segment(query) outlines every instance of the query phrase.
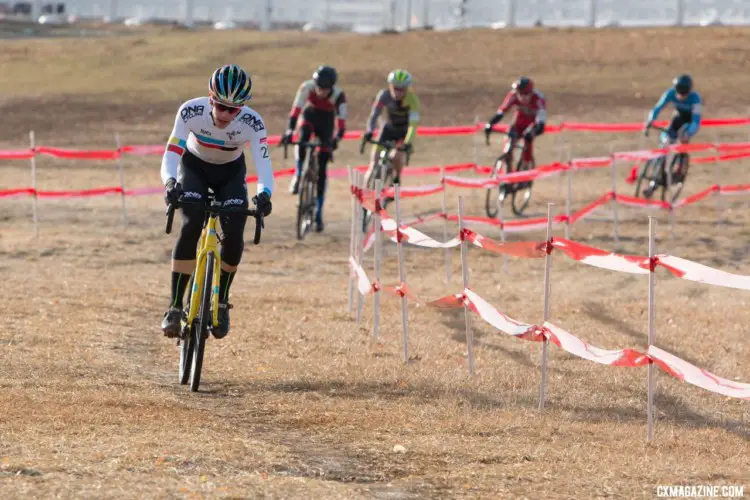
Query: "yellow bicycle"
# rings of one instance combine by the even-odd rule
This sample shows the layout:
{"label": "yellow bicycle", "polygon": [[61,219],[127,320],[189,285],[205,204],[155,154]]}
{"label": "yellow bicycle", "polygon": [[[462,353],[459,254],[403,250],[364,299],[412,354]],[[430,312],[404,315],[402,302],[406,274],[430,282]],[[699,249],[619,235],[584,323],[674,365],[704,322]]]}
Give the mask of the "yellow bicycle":
{"label": "yellow bicycle", "polygon": [[220,237],[217,231],[217,221],[220,215],[243,215],[256,218],[254,241],[256,245],[260,242],[261,232],[264,225],[262,212],[241,207],[223,207],[221,201],[216,201],[213,194],[209,193],[208,202],[179,200],[176,204],[169,204],[167,211],[166,234],[171,232],[175,210],[180,206],[191,204],[202,205],[206,214],[198,247],[195,270],[192,274],[188,301],[189,305],[187,315],[183,317],[181,335],[177,342],[180,347],[179,380],[183,385],[190,381],[190,389],[194,392],[199,389],[206,340],[210,330],[218,326],[218,307],[221,258],[219,250]]}

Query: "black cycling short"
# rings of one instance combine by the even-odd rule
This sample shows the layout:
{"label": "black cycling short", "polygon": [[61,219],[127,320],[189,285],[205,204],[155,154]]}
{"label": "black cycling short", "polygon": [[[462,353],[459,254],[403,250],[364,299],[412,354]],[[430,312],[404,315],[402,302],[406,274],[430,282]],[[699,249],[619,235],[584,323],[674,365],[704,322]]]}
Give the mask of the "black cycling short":
{"label": "black cycling short", "polygon": [[690,124],[692,120],[692,113],[689,112],[685,113],[686,112],[680,113],[679,112],[674,114],[667,130],[669,135],[672,139],[676,139],[680,130],[684,127]]}
{"label": "black cycling short", "polygon": [[244,153],[234,161],[224,164],[211,164],[199,158],[186,150],[182,157],[177,180],[182,184],[183,195],[186,200],[198,200],[207,198],[209,187],[214,192],[218,201],[222,201],[227,205],[247,205],[248,201],[246,178],[246,167]]}
{"label": "black cycling short", "polygon": [[378,136],[378,140],[381,142],[389,141],[398,142],[405,140],[408,130],[408,128],[400,128],[394,127],[389,124],[385,124],[380,130]]}
{"label": "black cycling short", "polygon": [[[198,201],[207,199],[209,187],[213,192],[217,201],[223,202],[224,206],[239,206],[247,208],[249,203],[246,180],[246,169],[244,153],[237,159],[225,164],[212,164],[202,160],[188,151],[184,152],[179,169],[178,180],[182,184],[183,198],[188,201]],[[182,226],[173,253],[174,260],[195,260],[198,240],[202,231],[205,214],[201,206],[187,204],[181,207],[182,217]],[[221,228],[224,235],[222,245],[222,261],[231,266],[239,264],[244,245],[243,237],[246,218],[243,214],[220,217]]]}
{"label": "black cycling short", "polygon": [[326,151],[330,152],[335,125],[335,112],[316,109],[312,107],[307,107],[303,110],[302,117],[302,121],[300,125],[301,141],[305,142],[309,141],[312,133],[317,137],[321,144],[321,151]]}

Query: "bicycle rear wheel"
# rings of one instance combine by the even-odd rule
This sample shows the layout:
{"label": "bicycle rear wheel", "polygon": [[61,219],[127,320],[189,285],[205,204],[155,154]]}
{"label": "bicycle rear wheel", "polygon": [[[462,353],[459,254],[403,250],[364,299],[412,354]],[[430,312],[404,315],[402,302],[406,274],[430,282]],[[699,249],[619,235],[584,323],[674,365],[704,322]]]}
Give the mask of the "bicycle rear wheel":
{"label": "bicycle rear wheel", "polygon": [[[529,181],[521,182],[516,183],[512,192],[511,202],[513,213],[520,217],[529,205],[532,194],[533,181]],[[527,162],[520,158],[517,164],[516,172],[527,171],[534,168],[533,162]]]}
{"label": "bicycle rear wheel", "polygon": [[[487,216],[490,218],[496,218],[499,212],[500,206],[504,203],[506,193],[505,184],[498,184],[498,186],[486,189],[485,209]],[[504,155],[497,158],[491,172],[490,179],[507,171],[505,161],[505,155]]]}
{"label": "bicycle rear wheel", "polygon": [[[680,153],[675,155],[670,165],[671,179],[671,198],[670,203],[674,204],[679,197],[683,188],[689,166],[689,156],[685,153]],[[662,190],[662,201],[666,201],[667,188],[666,183]]]}
{"label": "bicycle rear wheel", "polygon": [[313,223],[317,186],[314,171],[314,163],[313,152],[310,152],[307,166],[302,175],[301,184],[299,190],[299,199],[297,219],[297,238],[302,241],[309,231]]}
{"label": "bicycle rear wheel", "polygon": [[206,340],[212,321],[211,302],[215,256],[212,252],[207,255],[205,274],[205,279],[202,292],[200,309],[198,317],[192,328],[193,335],[194,349],[190,382],[190,387],[192,392],[198,391],[200,383]]}

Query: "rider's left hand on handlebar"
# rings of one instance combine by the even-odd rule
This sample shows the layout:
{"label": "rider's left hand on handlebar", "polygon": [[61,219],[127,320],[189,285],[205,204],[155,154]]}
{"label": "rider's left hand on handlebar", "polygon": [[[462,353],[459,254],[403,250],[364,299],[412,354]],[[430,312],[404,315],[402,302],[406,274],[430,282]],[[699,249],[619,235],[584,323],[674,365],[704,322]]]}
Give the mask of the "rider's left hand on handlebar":
{"label": "rider's left hand on handlebar", "polygon": [[272,211],[272,205],[271,201],[270,196],[266,191],[263,191],[257,195],[253,197],[252,201],[256,205],[257,211],[261,212],[265,217],[269,216]]}
{"label": "rider's left hand on handlebar", "polygon": [[646,123],[644,127],[644,136],[648,137],[650,129],[652,126],[652,121],[651,123],[650,121]]}
{"label": "rider's left hand on handlebar", "polygon": [[403,149],[406,154],[411,155],[413,152],[413,145],[411,144],[404,144]]}

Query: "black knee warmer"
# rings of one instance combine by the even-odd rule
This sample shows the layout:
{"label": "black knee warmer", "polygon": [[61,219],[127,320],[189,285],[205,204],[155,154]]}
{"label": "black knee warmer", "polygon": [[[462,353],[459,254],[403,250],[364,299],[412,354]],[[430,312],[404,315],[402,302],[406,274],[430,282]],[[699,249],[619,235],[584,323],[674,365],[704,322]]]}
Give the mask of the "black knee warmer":
{"label": "black knee warmer", "polygon": [[230,215],[222,217],[221,221],[222,229],[224,236],[222,244],[221,257],[223,262],[231,266],[237,266],[240,262],[244,247],[244,230],[246,222],[246,217],[242,215]]}
{"label": "black knee warmer", "polygon": [[196,247],[202,231],[204,219],[204,210],[199,206],[186,205],[181,208],[182,214],[182,225],[173,252],[173,260],[192,260],[196,258]]}

